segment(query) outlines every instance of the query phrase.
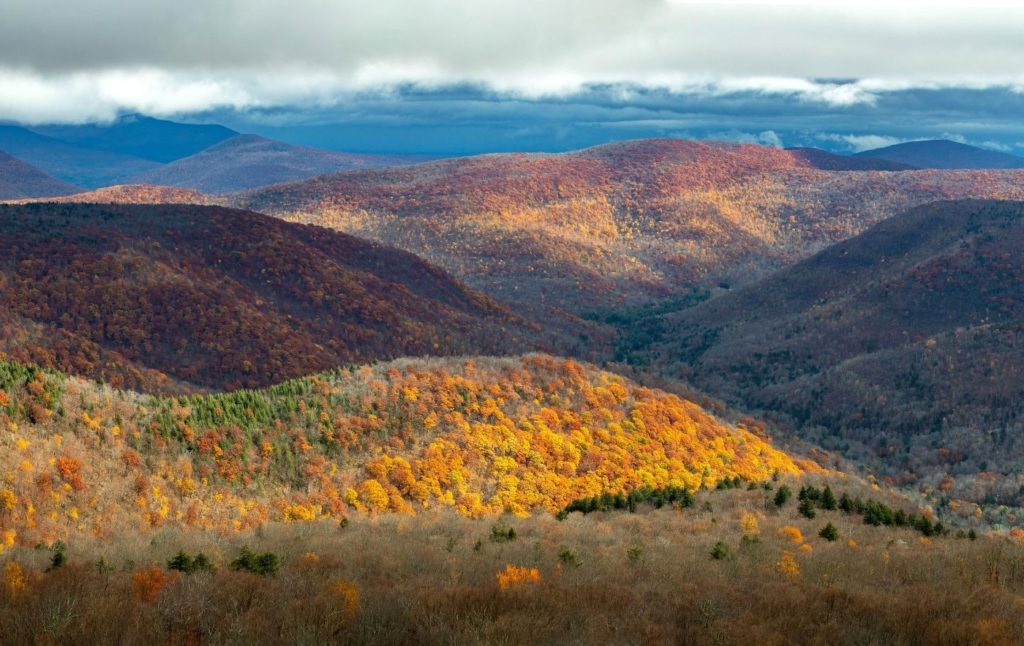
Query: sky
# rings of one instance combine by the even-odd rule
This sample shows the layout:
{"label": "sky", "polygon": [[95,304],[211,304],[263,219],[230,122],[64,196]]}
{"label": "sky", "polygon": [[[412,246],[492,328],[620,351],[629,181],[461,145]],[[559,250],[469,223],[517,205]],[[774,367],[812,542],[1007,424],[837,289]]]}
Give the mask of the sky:
{"label": "sky", "polygon": [[4,0],[0,28],[0,120],[24,124],[106,122],[128,112],[195,122],[213,122],[298,143],[361,152],[456,154],[518,150],[564,150],[615,140],[658,136],[723,139],[785,146],[812,145],[840,152],[853,152],[913,139],[947,138],[1024,155],[1024,4],[1012,2],[696,2],[688,0],[94,0]]}

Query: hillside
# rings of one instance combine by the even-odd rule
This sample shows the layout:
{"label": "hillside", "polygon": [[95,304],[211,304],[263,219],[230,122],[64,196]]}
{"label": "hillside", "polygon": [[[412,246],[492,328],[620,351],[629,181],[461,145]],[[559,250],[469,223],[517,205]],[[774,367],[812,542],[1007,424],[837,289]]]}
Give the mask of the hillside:
{"label": "hillside", "polygon": [[170,399],[147,397],[0,361],[0,424],[9,431],[0,436],[0,473],[8,474],[0,489],[0,530],[14,530],[21,545],[78,535],[115,536],[129,528],[146,530],[167,526],[238,531],[273,521],[309,521],[361,512],[415,512],[427,509],[451,509],[471,517],[543,510],[556,513],[574,499],[644,487],[712,487],[727,477],[759,482],[777,473],[794,475],[820,470],[811,463],[798,463],[750,431],[727,424],[677,396],[639,387],[618,376],[567,360],[534,354],[526,357],[410,360],[338,370],[277,385],[266,390]]}
{"label": "hillside", "polygon": [[470,290],[443,271],[407,253],[323,229],[290,224],[258,214],[213,207],[189,206],[114,206],[48,203],[0,207],[0,296],[5,304],[0,316],[0,353],[110,382],[155,391],[264,385],[347,363],[409,355],[501,353],[539,347],[541,332],[486,296]]}
{"label": "hillside", "polygon": [[986,149],[947,140],[930,140],[909,142],[858,153],[854,157],[876,160],[886,160],[921,168],[948,169],[1024,169],[1024,157]]}
{"label": "hillside", "polygon": [[[1024,242],[1024,202],[954,201],[926,205],[876,225],[864,233],[755,284],[634,327],[654,340],[643,359],[652,360],[668,374],[687,377],[695,386],[750,410],[773,414],[806,431],[809,438],[870,465],[898,481],[925,483],[970,499],[1021,505],[1021,432],[1024,421],[1024,356],[1021,343],[1024,317],[1024,267],[1018,250]],[[996,480],[984,472],[1001,474]]]}
{"label": "hillside", "polygon": [[11,199],[39,197],[49,197],[69,194],[78,191],[76,187],[56,179],[36,168],[5,153],[0,150],[0,199],[4,200]]}
{"label": "hillside", "polygon": [[213,197],[194,190],[174,187],[140,184],[127,184],[105,187],[85,192],[76,192],[43,200],[35,198],[6,200],[10,203],[18,203],[23,204],[35,202],[110,204],[178,204],[217,205],[219,201]]}
{"label": "hillside", "polygon": [[228,193],[349,170],[395,165],[401,160],[384,156],[346,154],[292,145],[254,135],[236,135],[197,153],[174,161],[132,178],[133,182],[181,187],[214,194]]}
{"label": "hillside", "polygon": [[1024,173],[1011,171],[826,171],[815,168],[805,152],[746,145],[713,144],[676,140],[650,140],[615,144],[559,155],[491,155],[442,161],[407,167],[333,175],[232,196],[232,204],[291,220],[324,225],[411,251],[449,270],[470,285],[507,302],[528,306],[551,306],[582,314],[603,308],[619,308],[699,290],[743,284],[859,232],[874,223],[919,204],[958,197],[1024,198]]}

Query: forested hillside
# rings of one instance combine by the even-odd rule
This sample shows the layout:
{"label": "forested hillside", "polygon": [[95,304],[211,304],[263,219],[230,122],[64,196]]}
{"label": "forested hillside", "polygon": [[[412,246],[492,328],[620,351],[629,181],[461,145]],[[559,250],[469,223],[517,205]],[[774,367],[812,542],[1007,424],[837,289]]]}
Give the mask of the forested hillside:
{"label": "forested hillside", "polygon": [[17,360],[33,362],[116,384],[157,392],[261,386],[349,363],[411,355],[506,353],[546,347],[546,333],[493,300],[464,286],[445,272],[407,253],[320,228],[291,224],[259,214],[213,207],[32,204],[0,207],[0,330],[0,351]]}

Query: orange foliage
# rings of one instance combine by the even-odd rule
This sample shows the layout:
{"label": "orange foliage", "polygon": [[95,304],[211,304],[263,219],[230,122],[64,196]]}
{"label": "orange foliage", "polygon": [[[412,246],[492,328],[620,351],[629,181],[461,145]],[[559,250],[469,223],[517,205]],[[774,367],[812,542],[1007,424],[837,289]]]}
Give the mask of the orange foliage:
{"label": "orange foliage", "polygon": [[60,477],[77,491],[81,491],[85,489],[85,484],[82,478],[82,466],[79,460],[65,456],[60,456],[56,462],[56,467]]}
{"label": "orange foliage", "polygon": [[174,578],[171,574],[154,564],[149,567],[136,570],[132,575],[132,590],[133,598],[144,603],[152,603],[156,601],[162,591]]}
{"label": "orange foliage", "polygon": [[540,573],[537,568],[531,568],[508,565],[504,571],[497,573],[496,577],[499,588],[503,591],[516,587],[528,584],[535,584],[540,582],[542,578]]}

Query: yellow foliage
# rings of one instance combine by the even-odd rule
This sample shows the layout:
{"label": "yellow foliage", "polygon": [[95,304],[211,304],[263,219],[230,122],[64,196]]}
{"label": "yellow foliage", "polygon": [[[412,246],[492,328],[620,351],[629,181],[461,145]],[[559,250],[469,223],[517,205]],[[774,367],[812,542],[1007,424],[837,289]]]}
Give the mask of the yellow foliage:
{"label": "yellow foliage", "polygon": [[6,510],[12,510],[17,505],[18,499],[14,492],[7,488],[0,490],[0,507]]}
{"label": "yellow foliage", "polygon": [[496,576],[499,587],[503,591],[511,588],[528,584],[535,584],[540,582],[542,578],[537,568],[520,567],[512,565],[508,565],[504,571],[498,573]]}
{"label": "yellow foliage", "polygon": [[383,511],[387,510],[390,498],[387,492],[381,484],[375,479],[371,478],[362,482],[358,488],[359,499],[368,510],[373,511]]}
{"label": "yellow foliage", "polygon": [[17,596],[27,589],[27,581],[26,576],[21,566],[17,562],[11,561],[4,566],[4,583],[8,593],[12,596]]}
{"label": "yellow foliage", "polygon": [[347,620],[354,619],[358,613],[360,602],[360,593],[357,585],[349,581],[342,579],[337,579],[326,584],[323,592],[330,597],[332,607],[340,610]]}
{"label": "yellow foliage", "polygon": [[742,532],[748,535],[755,536],[760,534],[759,523],[756,515],[748,511],[742,511],[740,517],[740,527]]}
{"label": "yellow foliage", "polygon": [[315,520],[317,516],[317,511],[312,504],[293,504],[285,507],[283,514],[284,520],[289,522],[298,521],[302,521],[309,522]]}

